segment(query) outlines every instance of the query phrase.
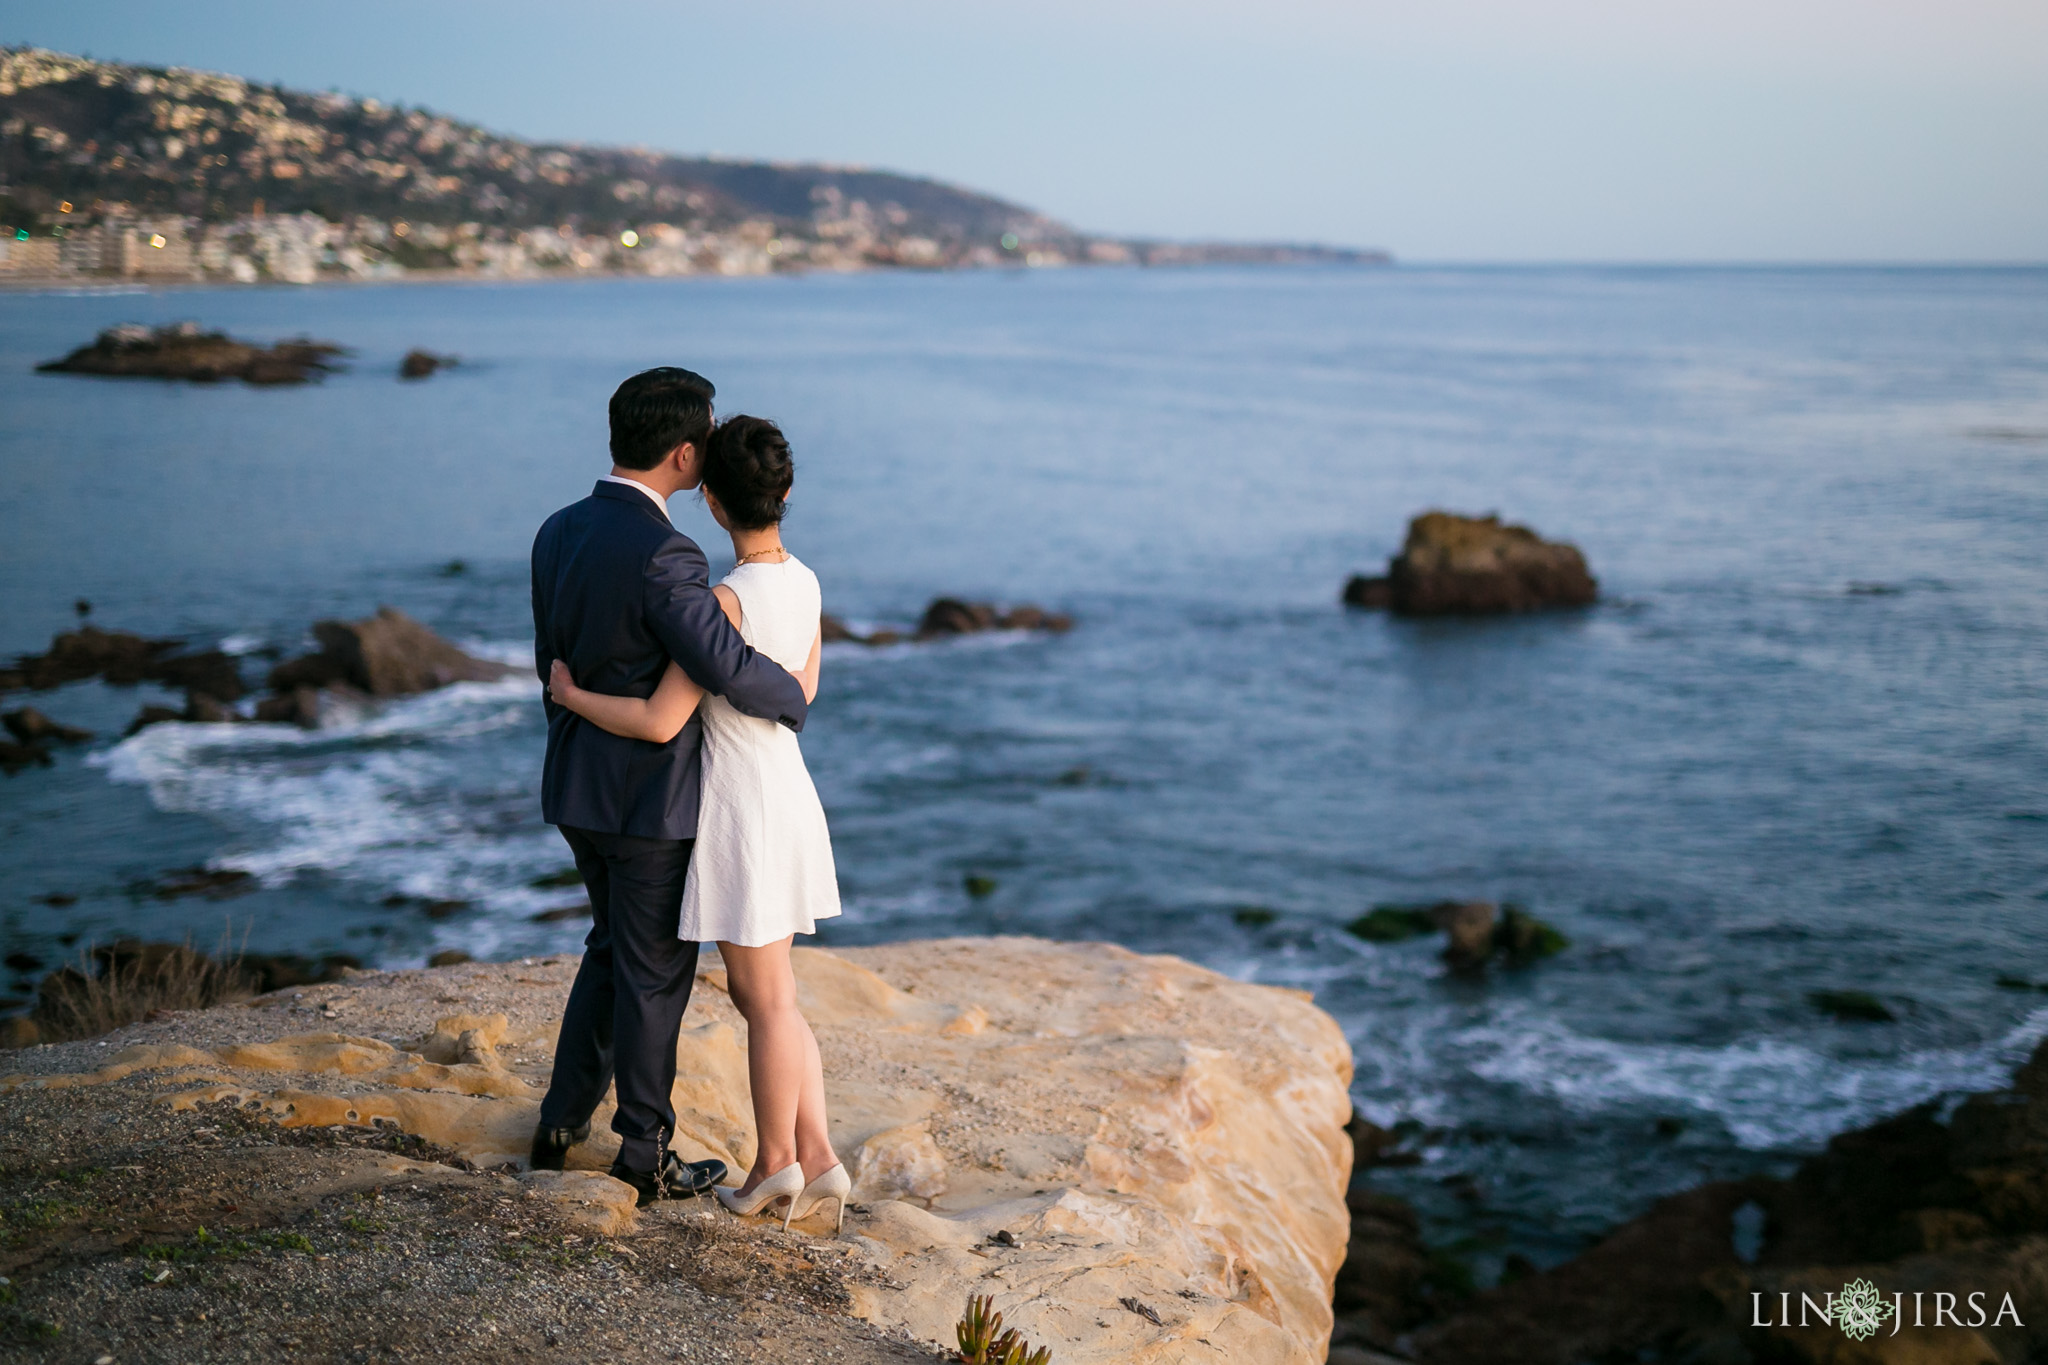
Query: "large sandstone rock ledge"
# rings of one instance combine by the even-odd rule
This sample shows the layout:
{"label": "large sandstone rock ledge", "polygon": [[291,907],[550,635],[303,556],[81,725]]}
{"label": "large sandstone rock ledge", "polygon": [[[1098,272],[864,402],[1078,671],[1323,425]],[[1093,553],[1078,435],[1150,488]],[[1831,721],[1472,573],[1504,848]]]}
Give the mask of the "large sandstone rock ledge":
{"label": "large sandstone rock ledge", "polygon": [[[1350,1053],[1338,1025],[1298,993],[1239,983],[1174,958],[1141,956],[1113,946],[1010,938],[926,941],[847,951],[798,950],[799,991],[823,1052],[837,1143],[857,1181],[848,1243],[873,1272],[853,1289],[857,1315],[943,1344],[970,1295],[991,1294],[1007,1319],[1065,1364],[1217,1361],[1307,1365],[1324,1360],[1331,1324],[1331,1285],[1346,1248]],[[0,1079],[0,1093],[20,1087],[146,1086],[175,1110],[229,1100],[287,1126],[393,1126],[453,1150],[482,1167],[522,1161],[551,1058],[554,1028],[577,959],[376,973],[139,1027],[97,1072],[58,1071],[55,1051],[16,1054],[31,1069]],[[679,1048],[677,1149],[744,1167],[753,1157],[743,1031],[714,956],[707,956]],[[602,1174],[534,1180],[600,1234],[634,1219],[626,1189]],[[601,1171],[614,1151],[605,1113],[571,1165]]]}

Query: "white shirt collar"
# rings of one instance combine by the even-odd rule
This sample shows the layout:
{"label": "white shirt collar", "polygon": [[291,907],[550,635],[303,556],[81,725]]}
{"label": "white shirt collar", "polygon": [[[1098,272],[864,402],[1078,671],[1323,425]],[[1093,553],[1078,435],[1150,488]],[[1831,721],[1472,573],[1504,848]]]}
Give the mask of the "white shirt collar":
{"label": "white shirt collar", "polygon": [[600,476],[599,482],[609,482],[626,486],[637,490],[649,498],[662,513],[665,519],[669,516],[666,500],[655,490],[643,483],[627,478],[610,474]]}

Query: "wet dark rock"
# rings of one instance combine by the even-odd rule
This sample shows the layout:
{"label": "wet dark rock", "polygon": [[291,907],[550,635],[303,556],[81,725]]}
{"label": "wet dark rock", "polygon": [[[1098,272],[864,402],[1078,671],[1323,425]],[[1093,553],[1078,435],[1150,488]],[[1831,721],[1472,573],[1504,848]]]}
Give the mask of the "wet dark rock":
{"label": "wet dark rock", "polygon": [[159,723],[181,721],[185,719],[185,713],[182,709],[153,704],[149,704],[141,708],[124,732],[124,736],[132,736],[144,729]]}
{"label": "wet dark rock", "polygon": [[21,744],[8,741],[0,741],[0,771],[9,777],[30,766],[51,767],[55,760],[47,749],[38,744]]}
{"label": "wet dark rock", "polygon": [[1500,957],[1510,966],[1522,966],[1559,952],[1569,945],[1564,934],[1512,903],[1498,910],[1489,902],[1447,900],[1428,904],[1382,904],[1345,926],[1348,932],[1374,943],[1396,943],[1440,931],[1446,934],[1445,960],[1459,970],[1475,970]]}
{"label": "wet dark rock", "polygon": [[239,722],[243,718],[215,697],[201,691],[195,690],[188,693],[183,719],[188,722],[213,724]]}
{"label": "wet dark rock", "polygon": [[1471,969],[1483,966],[1493,954],[1495,945],[1496,909],[1490,902],[1445,902],[1431,908],[1429,913],[1433,924],[1446,933],[1445,961],[1457,969]]}
{"label": "wet dark rock", "polygon": [[171,871],[140,888],[158,899],[174,899],[197,895],[216,900],[236,897],[257,890],[258,883],[254,875],[242,869],[224,868],[217,869],[197,866]]}
{"label": "wet dark rock", "polygon": [[395,608],[381,606],[375,616],[358,621],[321,621],[312,628],[321,652],[277,665],[268,678],[269,687],[282,694],[304,687],[319,688],[342,682],[376,699],[416,694],[465,681],[494,681],[515,672],[510,666],[475,658]]}
{"label": "wet dark rock", "polygon": [[1277,919],[1276,911],[1260,906],[1239,906],[1232,910],[1233,921],[1240,926],[1251,928],[1267,927]]}
{"label": "wet dark rock", "polygon": [[854,631],[839,618],[826,613],[821,618],[821,643],[853,643],[879,647],[899,643],[903,638],[901,631],[883,628],[866,635]]}
{"label": "wet dark rock", "polygon": [[260,722],[293,724],[310,729],[319,727],[322,713],[322,690],[312,686],[300,685],[259,700],[254,709],[254,719]]}
{"label": "wet dark rock", "polygon": [[1569,543],[1546,541],[1526,527],[1501,523],[1497,516],[1471,517],[1431,510],[1411,520],[1403,550],[1391,560],[1385,580],[1355,576],[1345,589],[1344,601],[1358,607],[1386,606],[1398,614],[1418,616],[1511,613],[1543,608],[1587,605],[1597,600],[1598,589],[1581,552]]}
{"label": "wet dark rock", "polygon": [[998,888],[998,882],[991,877],[970,874],[963,878],[963,886],[969,896],[976,898],[983,898],[993,894]]}
{"label": "wet dark rock", "polygon": [[1522,965],[1553,955],[1569,946],[1569,940],[1559,931],[1516,905],[1509,904],[1502,907],[1502,915],[1495,933],[1495,947],[1514,965]]}
{"label": "wet dark rock", "polygon": [[938,598],[929,605],[915,633],[915,639],[924,640],[995,630],[1035,630],[1058,632],[1070,630],[1073,624],[1071,617],[1046,611],[1036,606],[1024,605],[1003,613],[989,603],[973,603],[951,598]]}
{"label": "wet dark rock", "polygon": [[128,686],[154,681],[170,688],[196,688],[225,701],[238,700],[246,691],[233,658],[217,650],[193,654],[178,654],[184,643],[176,639],[152,639],[85,626],[57,636],[46,654],[22,657],[0,677],[0,686],[45,690],[96,677],[115,685]]}
{"label": "wet dark rock", "polygon": [[579,887],[583,885],[582,873],[575,868],[571,867],[530,880],[528,886],[535,889],[556,889],[566,887]]}
{"label": "wet dark rock", "polygon": [[533,923],[548,923],[563,922],[589,918],[594,914],[589,901],[585,901],[553,908],[536,913],[530,917]]}
{"label": "wet dark rock", "polygon": [[39,372],[170,379],[207,383],[237,378],[254,385],[302,384],[337,368],[335,361],[344,351],[335,344],[300,338],[265,347],[235,340],[221,332],[203,332],[196,324],[187,322],[156,328],[127,324],[103,330],[92,344],[37,367]]}
{"label": "wet dark rock", "polygon": [[[1666,1199],[1571,1262],[1480,1295],[1468,1307],[1414,1334],[1413,1355],[1426,1365],[1563,1365],[1582,1360],[1650,1359],[1743,1362],[1952,1361],[2031,1362],[2048,1352],[2048,1042],[2042,1043],[2003,1090],[1972,1095],[1957,1106],[1934,1100],[1833,1139],[1789,1179],[1713,1183]],[[1774,1311],[1782,1293],[1810,1293],[1817,1303],[1853,1276],[1868,1278],[1887,1297],[1902,1292],[1910,1315],[1916,1292],[1985,1293],[1989,1317],[2009,1292],[2021,1324],[1964,1329],[1905,1326],[1872,1342],[1898,1343],[1895,1353],[1843,1354],[1844,1335],[1830,1324],[1785,1327],[1771,1310],[1769,1327],[1754,1327],[1757,1299]],[[1753,1203],[1763,1213],[1761,1244],[1745,1249],[1737,1245],[1738,1211]]]}
{"label": "wet dark rock", "polygon": [[53,892],[34,898],[38,903],[57,908],[63,908],[77,903],[78,897],[69,893]]}
{"label": "wet dark rock", "polygon": [[427,967],[434,968],[461,965],[475,960],[471,955],[463,951],[451,949],[436,952],[427,959]]}
{"label": "wet dark rock", "polygon": [[437,571],[437,575],[444,578],[462,577],[468,574],[469,568],[467,561],[457,558],[445,562]]}
{"label": "wet dark rock", "polygon": [[0,716],[0,722],[20,743],[29,744],[47,741],[71,744],[87,742],[93,737],[91,731],[60,724],[34,708],[22,708]]}
{"label": "wet dark rock", "polygon": [[3,962],[11,970],[22,973],[37,971],[44,965],[41,959],[33,954],[23,951],[17,951],[7,955]]}
{"label": "wet dark rock", "polygon": [[1352,1143],[1354,1173],[1378,1166],[1411,1166],[1421,1163],[1420,1154],[1403,1148],[1401,1134],[1373,1123],[1354,1110],[1345,1130]]}
{"label": "wet dark rock", "polygon": [[1086,786],[1093,778],[1093,771],[1085,765],[1065,770],[1054,779],[1057,785],[1072,787]]}
{"label": "wet dark rock", "polygon": [[449,918],[470,907],[472,902],[462,899],[439,899],[426,901],[421,906],[421,913],[430,920],[439,920]]}
{"label": "wet dark rock", "polygon": [[1368,913],[1351,921],[1345,926],[1347,931],[1370,942],[1387,943],[1403,941],[1433,932],[1438,928],[1431,914],[1433,906],[1385,904],[1373,907]]}
{"label": "wet dark rock", "polygon": [[422,379],[430,376],[442,367],[451,367],[459,363],[456,357],[439,355],[420,349],[413,349],[406,354],[399,365],[399,375],[402,379],[413,380]]}
{"label": "wet dark rock", "polygon": [[1363,609],[1388,609],[1392,604],[1391,580],[1387,577],[1354,575],[1347,582],[1342,594],[1342,600],[1345,605]]}
{"label": "wet dark rock", "polygon": [[1860,990],[1818,990],[1809,993],[1808,1000],[1816,1009],[1844,1022],[1895,1022],[1896,1014],[1875,996]]}

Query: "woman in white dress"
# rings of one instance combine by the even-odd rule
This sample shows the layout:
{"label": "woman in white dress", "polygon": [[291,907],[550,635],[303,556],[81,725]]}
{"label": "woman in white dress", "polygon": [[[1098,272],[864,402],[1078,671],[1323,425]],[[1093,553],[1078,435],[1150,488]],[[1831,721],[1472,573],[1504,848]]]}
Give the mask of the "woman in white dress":
{"label": "woman in white dress", "polygon": [[[579,687],[557,660],[548,687],[558,703],[611,733],[660,742],[673,738],[692,714],[701,711],[703,730],[701,816],[681,910],[680,938],[718,943],[733,1001],[747,1021],[750,1084],[757,1131],[757,1156],[743,1185],[716,1191],[726,1207],[743,1214],[781,1208],[786,1223],[829,1199],[842,1220],[849,1182],[829,1139],[820,1056],[814,1036],[798,1009],[790,957],[792,937],[841,912],[826,820],[794,733],[771,721],[745,716],[719,697],[708,698],[673,662],[648,700],[594,693]],[[706,444],[702,474],[705,503],[732,540],[737,563],[714,592],[744,640],[798,677],[808,700],[816,696],[821,654],[821,595],[817,577],[781,545],[780,525],[794,472],[788,445],[774,422],[736,415],[718,426]]]}

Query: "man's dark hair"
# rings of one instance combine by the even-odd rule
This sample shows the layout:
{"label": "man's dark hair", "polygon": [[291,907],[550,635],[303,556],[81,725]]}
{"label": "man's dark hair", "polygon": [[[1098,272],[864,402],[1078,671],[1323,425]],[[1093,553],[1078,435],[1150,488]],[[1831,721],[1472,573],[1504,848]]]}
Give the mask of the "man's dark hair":
{"label": "man's dark hair", "polygon": [[619,386],[609,402],[610,452],[615,465],[634,470],[652,470],[673,450],[687,442],[702,451],[712,428],[712,402],[716,390],[709,380],[689,370],[673,367],[657,367],[634,375]]}
{"label": "man's dark hair", "polygon": [[719,501],[735,529],[760,530],[780,523],[786,508],[785,499],[793,483],[793,462],[789,446],[778,426],[768,419],[737,414],[716,427],[706,448],[702,468],[703,486]]}

